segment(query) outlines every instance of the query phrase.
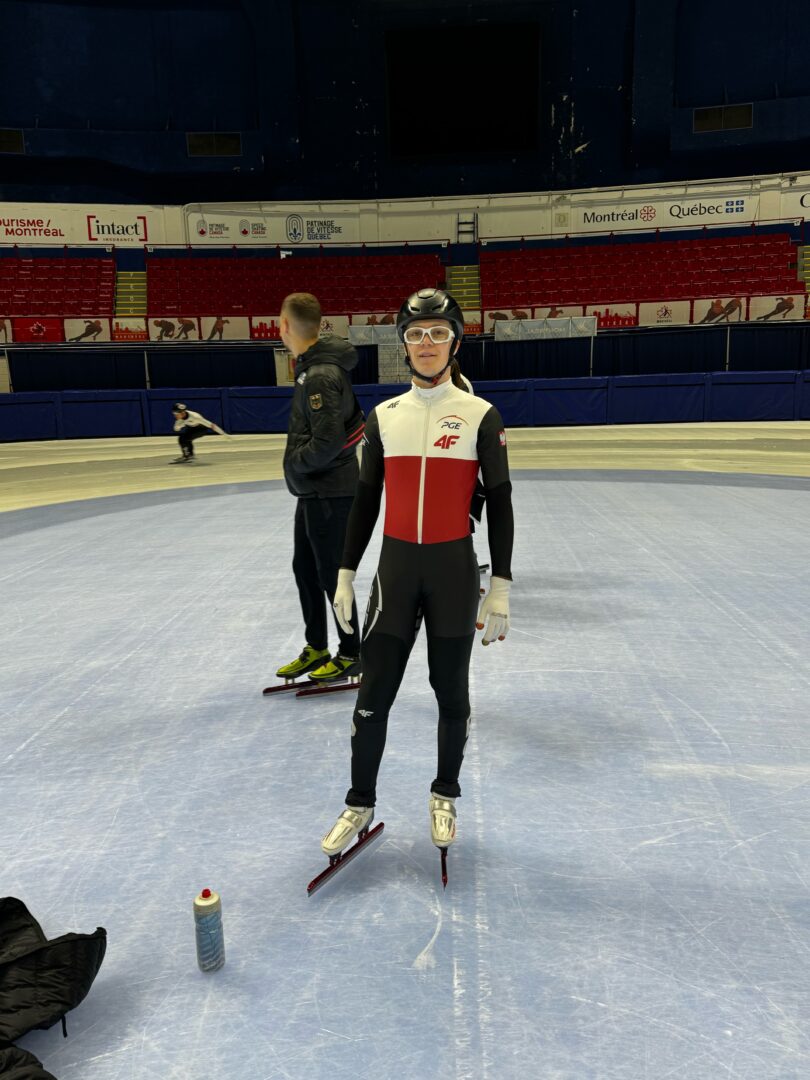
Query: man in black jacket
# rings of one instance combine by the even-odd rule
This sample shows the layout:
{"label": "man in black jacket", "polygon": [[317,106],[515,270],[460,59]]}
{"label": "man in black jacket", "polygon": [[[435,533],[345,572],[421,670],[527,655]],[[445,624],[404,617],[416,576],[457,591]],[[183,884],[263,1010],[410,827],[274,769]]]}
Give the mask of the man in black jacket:
{"label": "man in black jacket", "polygon": [[281,338],[296,360],[295,385],[284,459],[285,479],[289,490],[297,499],[295,519],[293,568],[305,623],[306,643],[299,657],[277,670],[279,678],[294,678],[308,673],[313,682],[330,682],[360,673],[358,622],[352,619],[353,632],[347,633],[336,623],[340,643],[338,653],[330,658],[327,635],[326,596],[331,610],[343,548],[347,521],[358,482],[357,445],[363,437],[364,418],[353,391],[349,375],[359,359],[353,347],[333,334],[320,338],[321,310],[318,300],[309,293],[293,293],[284,300],[281,313]]}

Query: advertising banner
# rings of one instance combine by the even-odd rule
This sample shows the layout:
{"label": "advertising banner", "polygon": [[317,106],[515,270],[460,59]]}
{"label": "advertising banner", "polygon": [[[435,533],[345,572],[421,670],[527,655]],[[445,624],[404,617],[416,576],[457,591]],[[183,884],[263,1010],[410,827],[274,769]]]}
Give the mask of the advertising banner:
{"label": "advertising banner", "polygon": [[810,218],[810,189],[807,185],[807,174],[800,179],[804,186],[793,184],[782,188],[780,195],[780,216],[784,218],[792,218],[797,221],[806,218]]}
{"label": "advertising banner", "polygon": [[495,323],[502,321],[507,321],[529,319],[532,317],[532,308],[525,308],[521,309],[506,309],[488,310],[484,312],[484,333],[493,333]]}
{"label": "advertising banner", "polygon": [[89,204],[70,206],[51,204],[34,204],[0,203],[0,244],[62,246],[138,246],[150,243],[163,243],[165,239],[162,208],[152,207],[96,205]]}
{"label": "advertising banner", "polygon": [[56,317],[15,317],[11,319],[13,339],[16,343],[29,342],[60,342],[64,341],[63,319]]}
{"label": "advertising banner", "polygon": [[86,343],[103,342],[111,342],[110,319],[106,317],[86,318],[64,319],[64,334],[66,342],[82,342]]}
{"label": "advertising banner", "polygon": [[747,317],[747,298],[738,296],[734,297],[698,298],[693,301],[692,323],[697,325],[716,324],[745,321]]}
{"label": "advertising banner", "polygon": [[353,326],[395,325],[396,319],[396,313],[392,312],[384,313],[377,313],[355,314],[351,315],[350,319],[352,327]]}
{"label": "advertising banner", "polygon": [[802,320],[805,316],[805,297],[802,293],[785,296],[751,296],[749,303],[749,321],[775,322]]}
{"label": "advertising banner", "polygon": [[349,318],[347,315],[331,315],[322,317],[320,331],[320,335],[333,334],[344,338],[348,338]]}
{"label": "advertising banner", "polygon": [[200,340],[200,321],[197,317],[155,316],[149,318],[149,336],[151,340],[160,341],[179,341]]}
{"label": "advertising banner", "polygon": [[209,316],[201,318],[201,340],[211,342],[227,340],[249,340],[251,336],[250,321],[248,317],[230,315],[213,317]]}
{"label": "advertising banner", "polygon": [[567,317],[582,316],[585,310],[583,305],[563,306],[545,305],[547,306],[534,307],[532,316],[535,320],[560,318]]}
{"label": "advertising banner", "polygon": [[638,326],[658,326],[689,325],[692,306],[688,300],[668,300],[659,302],[643,302],[639,304]]}
{"label": "advertising banner", "polygon": [[483,316],[481,310],[468,309],[463,311],[465,334],[476,335],[483,333]]}
{"label": "advertising banner", "polygon": [[664,192],[652,192],[641,200],[634,192],[634,199],[618,200],[614,203],[603,197],[597,201],[592,194],[571,197],[571,232],[616,231],[634,230],[639,231],[678,227],[691,228],[718,226],[749,225],[759,215],[759,195],[722,193],[696,197],[674,198]]}
{"label": "advertising banner", "polygon": [[288,245],[301,246],[327,244],[354,244],[360,241],[359,208],[350,210],[343,208],[334,212],[315,212],[311,207],[289,212],[275,210],[266,212],[254,207],[220,209],[197,205],[184,207],[185,225],[189,243],[199,244],[266,245]]}
{"label": "advertising banner", "polygon": [[112,340],[118,342],[146,341],[149,337],[145,318],[134,316],[117,316],[113,319],[112,328]]}
{"label": "advertising banner", "polygon": [[638,326],[638,305],[634,301],[621,303],[590,305],[586,307],[585,315],[596,316],[599,330],[624,328]]}
{"label": "advertising banner", "polygon": [[265,340],[280,341],[280,315],[259,315],[250,317],[250,336],[251,340]]}

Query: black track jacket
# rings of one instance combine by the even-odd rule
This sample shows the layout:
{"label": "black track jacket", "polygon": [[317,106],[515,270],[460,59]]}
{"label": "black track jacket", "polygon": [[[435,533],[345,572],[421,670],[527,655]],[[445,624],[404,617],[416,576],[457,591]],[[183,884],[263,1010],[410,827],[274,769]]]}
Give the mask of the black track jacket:
{"label": "black track jacket", "polygon": [[353,391],[349,374],[358,362],[357,351],[347,342],[333,334],[322,338],[297,358],[295,370],[296,379],[284,458],[284,474],[289,491],[298,498],[350,497],[355,495],[359,473],[356,449],[364,431],[364,417]]}

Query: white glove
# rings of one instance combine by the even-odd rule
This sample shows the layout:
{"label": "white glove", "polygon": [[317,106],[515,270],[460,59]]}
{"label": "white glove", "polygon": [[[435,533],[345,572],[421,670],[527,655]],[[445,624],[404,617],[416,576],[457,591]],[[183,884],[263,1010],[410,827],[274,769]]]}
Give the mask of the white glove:
{"label": "white glove", "polygon": [[352,613],[355,597],[353,586],[355,571],[344,568],[338,570],[338,579],[333,602],[333,608],[340,627],[348,634],[354,633],[351,623]]}
{"label": "white glove", "polygon": [[492,576],[490,583],[490,589],[482,601],[476,625],[478,629],[484,629],[482,644],[486,646],[494,640],[504,640],[509,630],[509,600],[511,584],[509,580]]}

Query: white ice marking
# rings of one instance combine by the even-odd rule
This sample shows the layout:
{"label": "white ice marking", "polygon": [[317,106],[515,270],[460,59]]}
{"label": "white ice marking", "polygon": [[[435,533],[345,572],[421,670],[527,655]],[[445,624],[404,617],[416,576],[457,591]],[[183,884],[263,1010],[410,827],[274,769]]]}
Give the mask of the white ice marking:
{"label": "white ice marking", "polygon": [[731,748],[719,732],[709,721],[704,715],[677,695],[668,690],[664,690],[673,698],[687,709],[700,720],[701,720],[728,752],[731,757],[732,755]]}
{"label": "white ice marking", "polygon": [[653,763],[645,766],[645,771],[658,776],[687,773],[707,779],[731,777],[744,780],[764,782],[780,782],[787,777],[804,781],[810,780],[810,765],[759,765],[738,763],[733,765],[702,763],[676,763]]}
{"label": "white ice marking", "polygon": [[441,902],[437,901],[436,908],[437,922],[433,935],[428,943],[415,959],[412,965],[414,969],[423,971],[430,967],[434,967],[436,962],[433,950],[434,946],[442,927],[443,918]]}

